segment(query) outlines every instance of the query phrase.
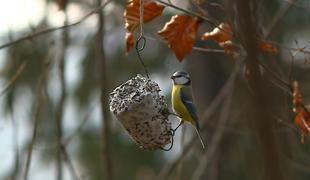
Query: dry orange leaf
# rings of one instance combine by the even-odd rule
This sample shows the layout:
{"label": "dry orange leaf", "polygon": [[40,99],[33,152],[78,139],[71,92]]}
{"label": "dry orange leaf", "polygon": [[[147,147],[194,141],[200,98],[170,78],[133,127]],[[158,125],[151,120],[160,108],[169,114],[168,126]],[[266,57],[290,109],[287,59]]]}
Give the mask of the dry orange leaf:
{"label": "dry orange leaf", "polygon": [[297,114],[296,115],[295,119],[295,123],[297,126],[301,131],[301,143],[304,144],[306,140],[308,133],[309,135],[310,125],[310,117],[308,112],[304,110],[302,111],[301,111]]}
{"label": "dry orange leaf", "polygon": [[[140,0],[132,0],[130,1],[129,1],[124,13],[125,21],[125,27],[128,31],[133,33],[135,29],[139,26],[140,22]],[[163,9],[166,7],[158,4],[153,1],[148,0],[144,2],[144,23],[146,23],[152,20],[157,17],[162,15]]]}
{"label": "dry orange leaf", "polygon": [[226,54],[233,55],[234,51],[239,48],[238,47],[238,46],[231,41],[229,40],[230,41],[220,42],[218,43],[220,47],[222,47],[224,50]]}
{"label": "dry orange leaf", "polygon": [[297,81],[293,81],[292,85],[293,93],[293,103],[294,109],[293,107],[293,112],[297,113],[301,111],[302,105],[302,100],[303,102],[301,94],[299,87],[299,85]]}
{"label": "dry orange leaf", "polygon": [[127,32],[125,37],[126,41],[126,53],[127,53],[134,47],[135,43],[135,38],[134,33],[129,33]]}
{"label": "dry orange leaf", "polygon": [[158,31],[158,34],[164,39],[168,42],[168,47],[173,50],[178,60],[181,62],[185,55],[191,52],[194,44],[198,27],[198,19],[190,16],[182,15],[176,15],[172,17],[170,21],[166,23],[162,30]]}
{"label": "dry orange leaf", "polygon": [[232,31],[231,26],[227,23],[222,23],[217,27],[213,29],[214,30],[210,32],[206,32],[202,35],[201,39],[204,40],[213,40],[218,42],[219,43],[223,42],[230,41],[234,38],[232,36]]}
{"label": "dry orange leaf", "polygon": [[301,143],[305,143],[306,138],[310,131],[310,115],[309,113],[303,104],[302,98],[297,80],[292,83],[293,95],[293,107],[294,105],[293,112],[297,113],[296,114],[295,121],[296,126],[301,130],[301,135],[302,135],[301,139]]}
{"label": "dry orange leaf", "polygon": [[260,42],[259,40],[257,47],[258,45],[258,50],[262,53],[270,54],[274,54],[278,52],[278,49],[272,45],[272,44],[265,41],[260,40]]}

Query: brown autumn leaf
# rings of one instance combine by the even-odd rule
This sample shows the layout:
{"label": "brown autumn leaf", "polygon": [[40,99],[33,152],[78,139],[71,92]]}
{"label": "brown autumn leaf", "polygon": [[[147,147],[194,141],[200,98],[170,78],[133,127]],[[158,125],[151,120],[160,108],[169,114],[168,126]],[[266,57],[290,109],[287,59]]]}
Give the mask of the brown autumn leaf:
{"label": "brown autumn leaf", "polygon": [[56,0],[56,2],[60,10],[63,10],[61,11],[65,10],[68,2],[68,0]]}
{"label": "brown autumn leaf", "polygon": [[305,144],[306,138],[310,131],[310,115],[304,105],[298,83],[299,82],[295,81],[292,83],[293,95],[293,111],[296,115],[295,118],[295,122],[296,126],[300,129],[302,137],[301,138],[301,143]]}
{"label": "brown autumn leaf", "polygon": [[126,53],[127,53],[134,47],[135,43],[135,38],[134,33],[130,33],[126,32],[126,37],[125,35],[126,43]]}
{"label": "brown autumn leaf", "polygon": [[[130,0],[127,5],[124,13],[125,21],[125,27],[127,30],[128,31],[133,33],[135,29],[139,26],[140,22],[140,0]],[[146,23],[152,20],[157,17],[162,15],[163,9],[166,7],[158,4],[153,1],[147,0],[144,3],[144,23]]]}
{"label": "brown autumn leaf", "polygon": [[191,52],[194,44],[198,27],[198,19],[190,16],[182,15],[176,15],[172,17],[170,21],[166,23],[162,30],[158,31],[158,33],[161,37],[167,41],[168,45],[169,48],[173,50],[178,60],[181,62],[185,55]]}
{"label": "brown autumn leaf", "polygon": [[233,55],[236,50],[237,49],[239,48],[236,44],[229,40],[227,41],[217,43],[219,44],[219,46],[223,48],[226,54]]}
{"label": "brown autumn leaf", "polygon": [[229,24],[227,23],[222,23],[217,27],[213,29],[214,30],[210,32],[206,32],[202,35],[201,39],[204,40],[213,40],[218,42],[219,43],[228,41],[232,41],[233,37],[232,36],[232,30]]}
{"label": "brown autumn leaf", "polygon": [[309,133],[310,127],[309,129],[310,125],[310,117],[308,112],[304,110],[301,111],[296,114],[295,121],[296,126],[300,129],[301,133],[301,143],[304,144],[306,140],[307,136]]}
{"label": "brown autumn leaf", "polygon": [[301,93],[299,87],[299,85],[297,81],[293,81],[292,85],[293,93],[293,112],[298,113],[300,111],[301,111],[303,101],[302,98]]}
{"label": "brown autumn leaf", "polygon": [[258,43],[258,51],[262,53],[269,54],[276,54],[278,51],[279,50],[270,43],[262,40],[259,40]]}

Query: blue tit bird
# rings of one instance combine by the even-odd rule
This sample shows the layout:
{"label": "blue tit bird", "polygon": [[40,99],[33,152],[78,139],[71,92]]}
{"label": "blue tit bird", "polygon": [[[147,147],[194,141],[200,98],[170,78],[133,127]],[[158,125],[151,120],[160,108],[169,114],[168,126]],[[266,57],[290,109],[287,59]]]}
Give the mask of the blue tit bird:
{"label": "blue tit bird", "polygon": [[189,123],[194,127],[204,150],[205,146],[201,137],[200,132],[200,127],[198,121],[198,117],[197,113],[196,108],[193,102],[193,97],[192,93],[191,80],[189,74],[185,72],[180,71],[176,71],[171,77],[171,78],[173,82],[173,86],[171,96],[172,107],[177,116],[181,119],[180,123],[175,130],[179,127],[184,123],[184,121]]}

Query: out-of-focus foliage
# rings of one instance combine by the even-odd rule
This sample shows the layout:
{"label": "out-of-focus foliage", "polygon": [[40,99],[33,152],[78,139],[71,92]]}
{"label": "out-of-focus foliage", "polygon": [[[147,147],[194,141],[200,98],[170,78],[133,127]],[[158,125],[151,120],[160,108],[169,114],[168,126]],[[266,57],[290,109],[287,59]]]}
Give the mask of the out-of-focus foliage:
{"label": "out-of-focus foliage", "polygon": [[[58,44],[60,33],[55,32],[17,44],[1,51],[6,51],[4,66],[1,70],[1,78],[8,81],[23,62],[27,63],[26,69],[10,89],[3,96],[3,108],[7,114],[20,115],[21,111],[16,104],[19,100],[24,98],[30,101],[23,105],[28,111],[22,119],[29,125],[18,129],[27,129],[31,135],[33,111],[35,111],[36,91],[45,60],[51,58],[51,67],[40,114],[39,137],[35,147],[35,153],[40,155],[40,161],[47,165],[55,167],[56,137],[55,108],[59,100],[58,68],[56,59],[57,53],[52,53],[52,57],[48,57]],[[200,115],[203,113],[220,89],[232,70],[233,63],[227,55],[193,51],[180,64],[159,37],[157,33],[175,12],[168,9],[162,16],[145,25],[145,31],[147,38],[146,48],[142,53],[142,57],[153,77],[157,79],[164,85],[170,84],[170,74],[184,66],[189,70],[192,76],[193,88]],[[238,77],[229,119],[224,127],[224,134],[217,151],[206,168],[204,176],[209,179],[225,179],[236,180],[261,178],[262,169],[259,157],[260,151],[250,121],[253,110],[249,101],[251,90],[247,85],[244,76],[245,72],[243,68]],[[76,67],[70,67],[65,70],[70,71],[76,68],[79,78],[74,86],[71,82],[67,82],[69,91],[67,92],[68,98],[65,104],[66,112],[75,109],[64,116],[64,129],[65,139],[78,126],[94,103],[99,107],[99,90],[97,66],[95,59],[95,32],[82,24],[69,29],[70,42],[66,56],[66,64],[77,60]],[[300,144],[299,133],[293,123],[292,101],[284,92],[271,82],[269,90],[273,97],[272,106],[275,110],[274,121],[274,132],[277,136],[277,143],[280,148],[281,161],[288,179],[309,180],[309,159],[310,143],[308,139],[304,145]],[[154,152],[140,150],[124,132],[119,123],[114,119],[108,119],[112,122],[112,138],[110,146],[112,153],[113,166],[116,179],[132,179],[141,180],[150,179],[158,175],[159,171],[179,154],[179,142],[177,138],[172,152]],[[125,32],[123,14],[126,2],[122,0],[113,2],[105,12],[105,21],[106,29],[104,46],[106,54],[108,80],[107,86],[110,90],[138,73],[144,73],[134,51],[125,56]],[[84,179],[101,179],[101,145],[100,126],[98,119],[99,113],[92,111],[85,125],[67,146],[74,165]],[[271,39],[287,46],[296,47],[295,39],[299,42],[299,46],[309,46],[310,42],[308,29],[309,25],[310,8],[306,0],[296,1],[275,27],[270,36]],[[278,55],[261,55],[262,62],[269,62],[273,68],[278,68],[283,70],[285,77],[289,75],[294,79],[298,80],[305,104],[310,104],[310,70],[310,62],[304,60],[304,53],[298,53],[294,58],[294,65],[291,65],[291,57],[285,48],[279,50]],[[290,2],[282,0],[272,1],[265,0],[260,3],[260,13],[261,19],[260,26],[267,26],[278,9]],[[185,157],[181,179],[190,179],[197,166],[202,159],[203,155],[198,144],[189,156]],[[225,22],[227,14],[221,8],[212,6],[210,2],[215,2],[225,5],[226,1],[214,0],[199,5],[207,10],[210,16]],[[212,118],[205,120],[208,124],[206,140],[208,145],[210,137],[218,130],[217,123],[221,113],[219,109]],[[194,46],[220,48],[217,43],[201,41],[197,37]],[[86,9],[94,6],[94,1],[69,1],[67,7],[73,2]],[[202,23],[198,30],[199,34],[212,31],[213,27]],[[24,159],[26,147],[30,140],[28,139],[20,147],[20,154]],[[44,19],[36,29],[50,27]],[[29,33],[28,28],[23,31],[16,33],[16,37]],[[168,103],[170,95],[164,94]],[[194,5],[187,8],[197,10]],[[160,88],[169,90],[170,86]],[[189,130],[186,135],[191,136]]]}

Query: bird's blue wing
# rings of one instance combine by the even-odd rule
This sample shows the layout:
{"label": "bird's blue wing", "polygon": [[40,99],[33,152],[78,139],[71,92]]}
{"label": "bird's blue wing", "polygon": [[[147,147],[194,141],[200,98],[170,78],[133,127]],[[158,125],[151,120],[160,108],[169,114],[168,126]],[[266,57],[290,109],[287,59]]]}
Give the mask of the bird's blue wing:
{"label": "bird's blue wing", "polygon": [[191,116],[195,122],[198,129],[199,129],[198,118],[197,111],[195,106],[193,102],[193,96],[192,98],[191,88],[189,87],[182,87],[180,90],[181,99],[183,103],[186,107],[188,111],[189,111]]}

